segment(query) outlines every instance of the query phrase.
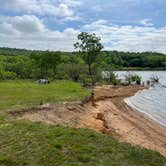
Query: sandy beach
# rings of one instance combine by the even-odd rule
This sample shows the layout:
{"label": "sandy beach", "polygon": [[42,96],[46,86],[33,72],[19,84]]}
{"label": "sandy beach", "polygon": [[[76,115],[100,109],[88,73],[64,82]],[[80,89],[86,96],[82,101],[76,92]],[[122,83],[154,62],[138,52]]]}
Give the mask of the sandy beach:
{"label": "sandy beach", "polygon": [[99,86],[94,88],[95,107],[94,105],[93,107],[90,101],[84,104],[80,102],[64,103],[57,104],[53,105],[47,104],[29,109],[25,109],[13,112],[12,115],[16,116],[17,119],[27,119],[36,122],[42,122],[55,125],[59,124],[61,125],[79,128],[89,128],[102,133],[108,134],[112,136],[120,141],[129,143],[135,145],[158,151],[163,155],[166,156],[166,128],[160,125],[156,122],[147,117],[146,115],[135,110],[130,107],[124,102],[124,98],[132,96],[138,91],[143,89],[143,87],[137,86],[119,86],[115,87],[107,85]]}
{"label": "sandy beach", "polygon": [[[130,107],[124,102],[124,98],[129,97],[134,95],[137,91],[142,90],[142,87],[137,86],[127,87],[114,87],[104,86],[102,87],[97,87],[94,89],[96,102],[96,108],[91,110],[89,113],[91,115],[86,115],[82,119],[83,124],[88,127],[92,127],[88,118],[91,117],[91,118],[97,116],[96,120],[103,120],[103,122],[100,126],[96,124],[93,125],[94,129],[97,130],[102,131],[108,134],[112,134],[114,137],[123,142],[126,142],[148,148],[154,150],[158,151],[166,157],[166,128],[160,125],[156,122],[147,117],[146,115],[135,110]],[[86,122],[84,119],[87,118]]]}

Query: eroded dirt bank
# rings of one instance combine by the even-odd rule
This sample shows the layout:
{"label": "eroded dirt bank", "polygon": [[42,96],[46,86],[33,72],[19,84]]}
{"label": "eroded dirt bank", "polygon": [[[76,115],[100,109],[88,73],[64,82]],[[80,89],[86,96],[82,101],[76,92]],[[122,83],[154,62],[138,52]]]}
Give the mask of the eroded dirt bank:
{"label": "eroded dirt bank", "polygon": [[81,128],[88,128],[111,135],[121,141],[142,146],[150,149],[158,151],[166,157],[166,128],[153,121],[143,114],[131,109],[123,100],[125,98],[134,95],[137,91],[143,88],[139,86],[123,87],[101,86],[99,87],[95,87],[94,92],[95,102],[96,106],[92,106],[91,102],[84,104],[80,102],[64,103],[53,105],[48,104],[41,106],[14,112],[12,114],[19,119],[27,119],[33,121],[37,121],[46,123],[51,124],[57,124],[74,127]]}

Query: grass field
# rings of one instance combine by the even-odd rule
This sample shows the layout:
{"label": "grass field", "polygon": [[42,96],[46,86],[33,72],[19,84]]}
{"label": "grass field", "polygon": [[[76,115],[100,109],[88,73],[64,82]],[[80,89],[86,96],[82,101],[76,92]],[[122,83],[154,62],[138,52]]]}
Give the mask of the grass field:
{"label": "grass field", "polygon": [[84,89],[77,83],[76,83],[69,81],[59,81],[44,85],[39,84],[34,82],[26,81],[11,81],[5,82],[7,81],[3,82],[0,82],[0,110],[5,109],[13,109],[18,108],[24,106],[36,105],[37,104],[50,102],[51,103],[62,101],[80,100],[81,99],[88,95],[88,90]]}
{"label": "grass field", "polygon": [[122,166],[161,166],[166,164],[166,159],[157,152],[129,145],[130,144],[120,143],[109,136],[86,129],[76,129],[59,126],[53,126],[40,123],[35,123],[28,121],[18,121],[8,115],[7,112],[21,107],[38,104],[42,101],[44,102],[53,102],[79,100],[89,94],[88,90],[82,88],[79,84],[71,82],[61,81],[49,84],[50,85],[38,85],[38,84],[26,81],[13,81],[11,82],[1,82],[0,85],[0,165],[5,166],[20,166],[24,165],[31,166],[59,166],[63,165],[68,166],[81,165],[98,166],[109,166],[113,165]]}

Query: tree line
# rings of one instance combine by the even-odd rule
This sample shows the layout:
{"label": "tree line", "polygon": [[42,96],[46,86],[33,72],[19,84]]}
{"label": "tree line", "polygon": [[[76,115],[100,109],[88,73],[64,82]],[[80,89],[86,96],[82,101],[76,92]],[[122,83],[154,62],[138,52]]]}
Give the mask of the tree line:
{"label": "tree line", "polygon": [[[89,82],[93,84],[101,80],[101,75],[102,71],[110,71],[110,73],[114,70],[120,70],[143,69],[166,69],[166,56],[165,54],[149,52],[137,53],[128,52],[110,51],[103,51],[103,46],[101,42],[101,39],[94,34],[90,34],[83,32],[78,35],[78,42],[74,44],[75,51],[73,52],[42,51],[35,51],[23,49],[0,48],[0,80],[11,79],[35,79],[44,78],[52,80],[57,79],[71,79],[75,81],[79,81],[85,84]],[[112,74],[110,74],[106,81],[115,81],[115,76]]]}

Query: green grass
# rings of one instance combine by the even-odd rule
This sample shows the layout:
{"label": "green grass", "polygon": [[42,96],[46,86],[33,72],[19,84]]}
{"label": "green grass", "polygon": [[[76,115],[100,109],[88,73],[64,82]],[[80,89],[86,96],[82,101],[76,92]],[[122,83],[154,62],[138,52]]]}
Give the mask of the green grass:
{"label": "green grass", "polygon": [[42,100],[45,102],[55,102],[69,100],[77,100],[86,96],[89,92],[81,87],[79,84],[71,82],[66,82],[62,81],[53,83],[45,86],[25,81],[13,82],[1,82],[0,85],[0,147],[0,166],[21,166],[25,165],[30,166],[58,166],[62,165],[67,166],[81,165],[92,166],[140,166],[161,166],[166,164],[166,159],[157,152],[149,150],[123,143],[120,143],[109,136],[86,129],[76,129],[59,126],[48,125],[40,123],[35,123],[28,121],[18,121],[8,116],[6,109],[14,109],[32,104],[38,104]]}
{"label": "green grass", "polygon": [[12,124],[2,127],[0,131],[0,164],[3,165],[16,166],[20,165],[45,166],[64,165],[68,166],[79,165],[87,165],[91,166],[100,165],[108,166],[115,165],[119,166],[123,165],[134,166],[136,165],[141,166],[155,166],[164,165],[166,161],[159,153],[137,147],[133,147],[128,144],[120,143],[109,136],[103,135],[90,130],[84,129],[79,129],[67,128],[59,126],[50,126],[39,123],[37,123],[18,121],[20,122],[13,122]]}
{"label": "green grass", "polygon": [[27,106],[39,104],[42,102],[45,103],[49,102],[52,103],[62,101],[80,100],[81,99],[88,95],[88,90],[84,89],[77,83],[76,83],[69,81],[59,81],[55,82],[45,85],[41,85],[34,82],[26,81],[10,81],[6,82],[0,82],[0,110],[5,109],[13,109],[18,108],[23,106]]}

